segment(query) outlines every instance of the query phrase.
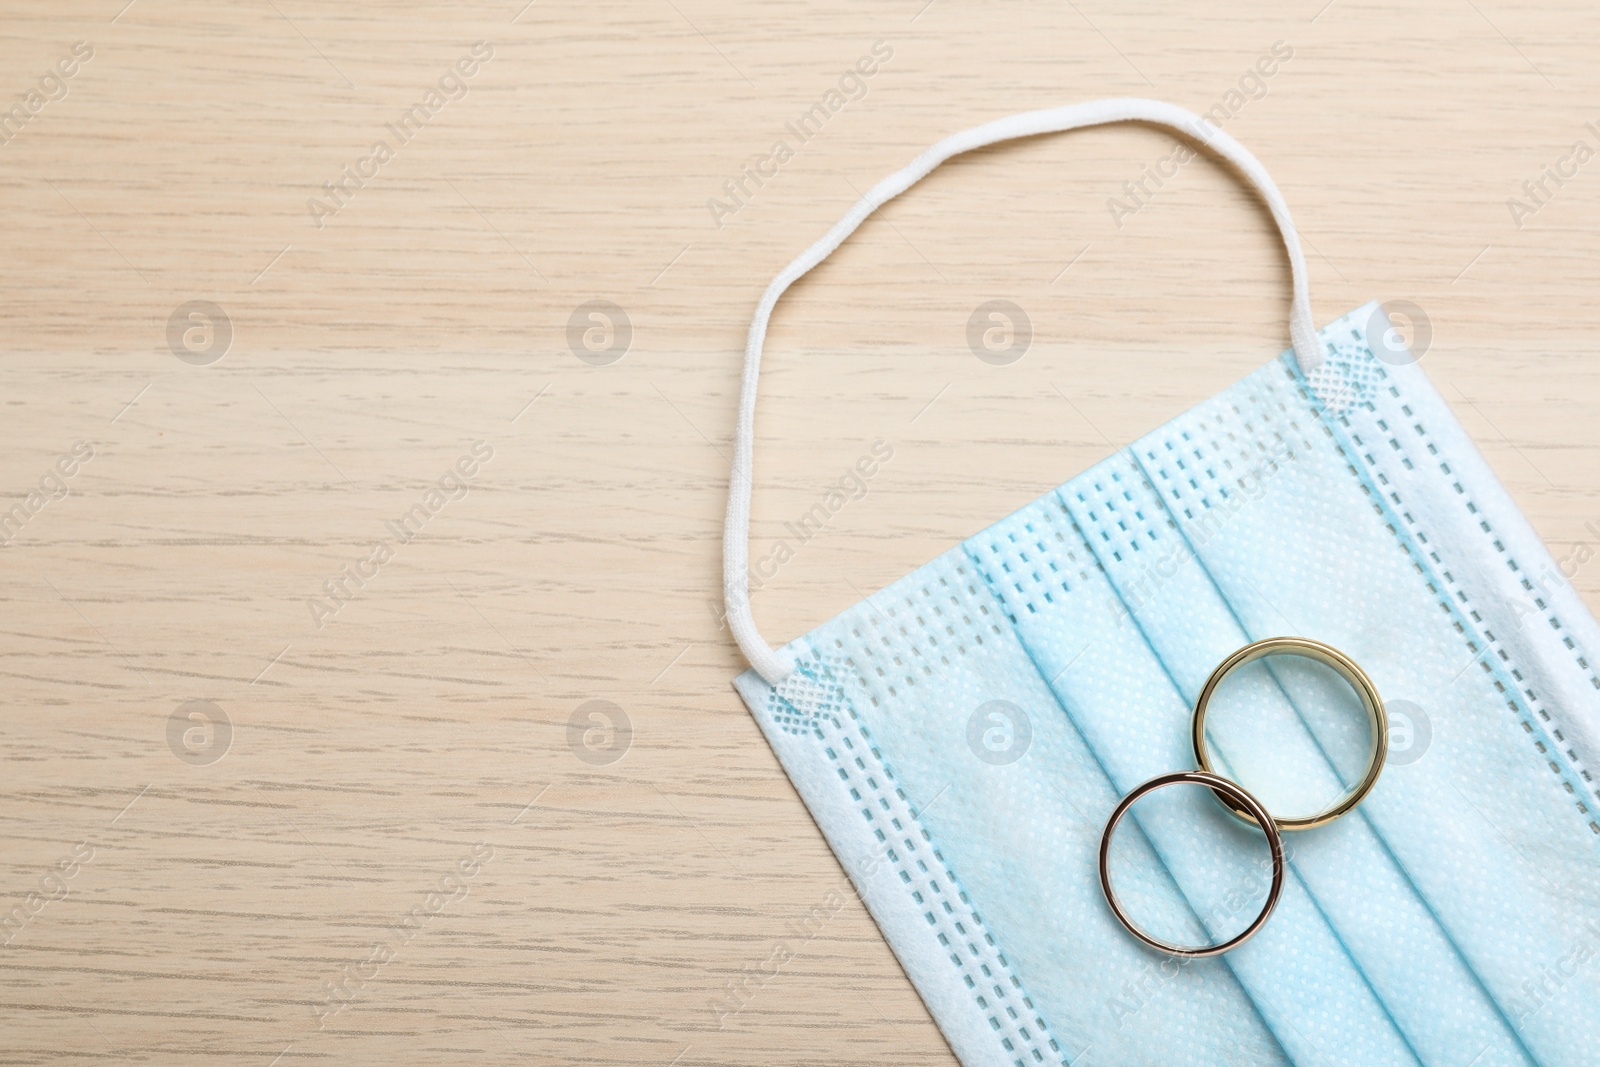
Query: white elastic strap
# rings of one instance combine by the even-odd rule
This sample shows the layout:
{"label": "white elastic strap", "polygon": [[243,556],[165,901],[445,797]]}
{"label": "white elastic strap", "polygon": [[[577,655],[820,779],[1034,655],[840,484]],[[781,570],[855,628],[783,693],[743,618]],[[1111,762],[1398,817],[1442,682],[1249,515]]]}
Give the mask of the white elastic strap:
{"label": "white elastic strap", "polygon": [[743,371],[724,533],[724,586],[727,624],[753,669],[773,685],[793,671],[793,661],[767,643],[756,627],[749,598],[748,546],[753,467],[754,418],[761,356],[767,326],[776,303],[789,286],[827,257],[875,210],[910,187],[947,159],[974,149],[1014,139],[1124,121],[1139,121],[1169,127],[1193,138],[1233,164],[1267,204],[1281,234],[1290,262],[1293,292],[1289,316],[1290,339],[1302,371],[1309,374],[1323,361],[1311,311],[1304,259],[1288,207],[1263,165],[1240,142],[1188,110],[1160,101],[1137,98],[1112,98],[1017,114],[952,135],[925,150],[906,167],[877,183],[820,239],[781,271],[766,288],[749,329]]}

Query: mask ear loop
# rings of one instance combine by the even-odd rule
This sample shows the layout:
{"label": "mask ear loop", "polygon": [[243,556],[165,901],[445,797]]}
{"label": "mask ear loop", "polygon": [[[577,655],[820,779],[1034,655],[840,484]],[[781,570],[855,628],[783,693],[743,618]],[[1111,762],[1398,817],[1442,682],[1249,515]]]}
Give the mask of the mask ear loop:
{"label": "mask ear loop", "polygon": [[947,159],[978,148],[1015,139],[1125,121],[1139,121],[1167,127],[1187,135],[1233,164],[1266,203],[1280,232],[1291,265],[1292,291],[1288,330],[1301,373],[1310,375],[1323,361],[1312,317],[1304,259],[1289,209],[1264,166],[1239,141],[1185,109],[1160,101],[1137,98],[1109,98],[1085,103],[1016,114],[950,136],[928,148],[904,168],[873,185],[827,233],[780,272],[764,291],[749,329],[742,378],[724,534],[724,588],[729,629],[752,667],[770,684],[778,684],[794,670],[793,658],[769,645],[756,627],[749,599],[748,544],[753,468],[754,418],[761,356],[767,326],[777,301],[790,286],[828,256],[877,209],[916,183]]}

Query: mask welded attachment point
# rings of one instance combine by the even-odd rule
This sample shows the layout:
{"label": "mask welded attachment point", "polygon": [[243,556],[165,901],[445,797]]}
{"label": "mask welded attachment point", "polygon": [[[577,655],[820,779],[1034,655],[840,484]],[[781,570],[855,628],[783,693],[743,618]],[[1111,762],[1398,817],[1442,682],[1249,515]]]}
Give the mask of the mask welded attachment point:
{"label": "mask welded attachment point", "polygon": [[[1346,654],[1324,643],[1305,638],[1284,636],[1269,638],[1244,646],[1225,659],[1208,678],[1196,702],[1192,722],[1192,743],[1197,766],[1206,773],[1214,773],[1204,736],[1207,708],[1218,687],[1231,672],[1253,661],[1276,655],[1291,655],[1312,659],[1334,670],[1356,691],[1367,713],[1370,735],[1370,747],[1367,767],[1361,781],[1336,803],[1319,813],[1297,818],[1273,818],[1278,829],[1287,832],[1309,829],[1328,824],[1348,813],[1362,802],[1375,785],[1384,766],[1388,751],[1388,720],[1383,702],[1374,684],[1358,664]],[[1256,822],[1256,814],[1238,803],[1235,797],[1225,791],[1213,790],[1214,796],[1236,816],[1247,821]]]}
{"label": "mask welded attachment point", "polygon": [[[1149,946],[1174,956],[1200,958],[1219,955],[1239,946],[1256,934],[1273,912],[1281,896],[1286,866],[1283,840],[1277,824],[1258,800],[1236,783],[1207,771],[1179,771],[1150,779],[1125,796],[1110,816],[1101,839],[1098,865],[1100,882],[1108,904],[1117,920],[1135,937]],[[1112,887],[1109,870],[1110,846],[1116,827],[1134,803],[1150,792],[1175,784],[1196,784],[1208,787],[1216,794],[1226,796],[1252,815],[1254,823],[1264,829],[1271,854],[1272,877],[1264,907],[1255,919],[1237,935],[1215,945],[1192,947],[1181,946],[1167,942],[1143,931],[1125,913]]]}

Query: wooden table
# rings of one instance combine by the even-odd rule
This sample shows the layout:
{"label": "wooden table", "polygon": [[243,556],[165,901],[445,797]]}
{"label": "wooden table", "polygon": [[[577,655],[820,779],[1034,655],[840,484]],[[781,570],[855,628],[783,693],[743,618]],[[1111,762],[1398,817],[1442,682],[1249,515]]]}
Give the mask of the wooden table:
{"label": "wooden table", "polygon": [[[1014,111],[1109,95],[1150,95],[1220,116],[1269,165],[1303,226],[1320,322],[1375,297],[1414,304],[1430,334],[1424,364],[1559,558],[1600,540],[1600,365],[1596,361],[1600,165],[1571,147],[1600,148],[1600,10],[1574,1],[1533,10],[1495,2],[1178,5],[775,4],[487,2],[181,4],[168,0],[12,0],[0,21],[0,104],[15,105],[0,150],[0,482],[4,601],[0,912],[0,1063],[951,1063],[948,1049],[865,911],[853,900],[735,1015],[715,1003],[845,877],[728,682],[743,665],[716,613],[721,525],[742,334],[764,283],[874,182],[944,134]],[[755,598],[768,637],[791,638],[1243,375],[1286,345],[1287,266],[1263,209],[1207,157],[1131,201],[1127,188],[1173,152],[1170,135],[1126,126],[1038,140],[960,158],[873,220],[779,309],[760,404],[755,541],[771,540],[880,438],[894,458]],[[1035,336],[1025,358],[1002,367],[973,358],[965,333],[974,308],[997,298],[1025,308]],[[1600,566],[1573,579],[1597,603]]]}

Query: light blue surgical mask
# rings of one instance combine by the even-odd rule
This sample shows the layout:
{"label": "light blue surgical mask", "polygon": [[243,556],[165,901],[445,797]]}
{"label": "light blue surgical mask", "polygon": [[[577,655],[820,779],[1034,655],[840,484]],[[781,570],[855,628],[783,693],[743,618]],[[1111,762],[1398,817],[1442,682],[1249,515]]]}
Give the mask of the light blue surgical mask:
{"label": "light blue surgical mask", "polygon": [[[753,667],[735,683],[958,1056],[967,1064],[1593,1064],[1600,1046],[1600,823],[1589,765],[1600,759],[1600,629],[1432,386],[1371,304],[1315,333],[1294,224],[1264,169],[1240,144],[1188,112],[1156,101],[1113,100],[1011,117],[947,139],[877,186],[768,288],[750,333],[724,544],[730,626]],[[952,155],[1000,140],[1129,119],[1182,130],[1231,161],[1263,196],[1282,232],[1295,280],[1289,353],[813,631],[775,650],[757,632],[748,605],[747,550],[755,387],[766,323],[779,296],[875,210]],[[1148,777],[1193,766],[1187,731],[1192,704],[1211,669],[1237,647],[1277,633],[1310,636],[1348,652],[1379,687],[1396,725],[1394,756],[1362,807],[1339,822],[1292,836],[1289,875],[1279,910],[1252,941],[1220,958],[1181,961],[1141,946],[1110,916],[1095,873],[1100,830],[1119,798]],[[1306,814],[1343,790],[1358,772],[1365,725],[1336,675],[1290,660],[1232,678],[1209,734],[1223,771],[1283,814]],[[1174,940],[1202,944],[1247,923],[1265,891],[1262,841],[1198,795],[1155,806],[1123,830],[1118,891],[1131,910],[1164,917]]]}

